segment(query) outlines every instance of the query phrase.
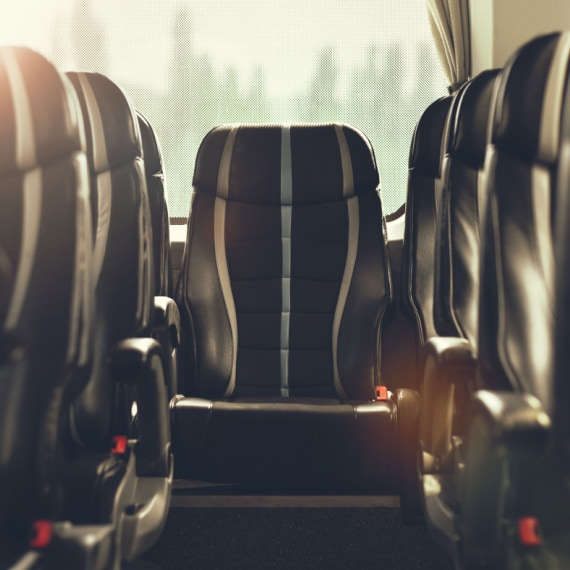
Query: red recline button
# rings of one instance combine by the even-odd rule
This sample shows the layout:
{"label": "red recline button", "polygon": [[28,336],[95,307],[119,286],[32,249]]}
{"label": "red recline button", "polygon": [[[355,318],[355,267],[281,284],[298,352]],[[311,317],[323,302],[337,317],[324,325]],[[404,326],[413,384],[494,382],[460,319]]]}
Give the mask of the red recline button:
{"label": "red recline button", "polygon": [[52,538],[53,533],[53,529],[51,521],[45,520],[38,520],[33,522],[33,530],[34,536],[30,540],[28,545],[32,548],[43,548],[47,547],[50,543]]}
{"label": "red recline button", "polygon": [[541,544],[542,540],[538,533],[539,520],[534,517],[525,517],[518,520],[518,525],[519,539],[522,544],[528,546],[536,546]]}
{"label": "red recline button", "polygon": [[377,386],[375,387],[376,395],[376,400],[379,401],[385,401],[389,400],[388,391],[387,387],[385,386]]}
{"label": "red recline button", "polygon": [[113,454],[121,455],[125,453],[127,449],[127,437],[124,435],[118,435],[114,436],[111,451],[112,455]]}

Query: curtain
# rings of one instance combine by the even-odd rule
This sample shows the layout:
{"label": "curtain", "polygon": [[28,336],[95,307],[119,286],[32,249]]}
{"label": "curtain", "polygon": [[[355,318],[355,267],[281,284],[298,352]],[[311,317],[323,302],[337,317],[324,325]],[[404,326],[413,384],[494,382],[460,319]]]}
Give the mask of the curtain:
{"label": "curtain", "polygon": [[470,40],[469,27],[468,0],[426,0],[430,23],[438,54],[442,64],[444,72],[449,83],[449,90],[452,94],[468,79],[470,72]]}

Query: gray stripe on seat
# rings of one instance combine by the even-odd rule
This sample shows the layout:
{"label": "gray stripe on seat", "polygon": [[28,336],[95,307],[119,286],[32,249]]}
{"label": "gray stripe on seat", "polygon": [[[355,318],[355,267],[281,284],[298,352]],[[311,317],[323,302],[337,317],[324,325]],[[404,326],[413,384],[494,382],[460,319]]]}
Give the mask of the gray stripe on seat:
{"label": "gray stripe on seat", "polygon": [[343,315],[354,271],[357,253],[359,230],[359,206],[358,197],[354,196],[347,199],[348,227],[348,244],[346,261],[333,321],[332,336],[333,372],[335,389],[339,398],[343,399],[347,399],[340,376],[338,361],[338,349],[339,333]]}
{"label": "gray stripe on seat", "polygon": [[99,108],[98,102],[88,78],[85,73],[78,73],[77,77],[81,86],[85,100],[89,121],[91,128],[91,138],[93,153],[93,160],[95,171],[98,172],[108,170],[109,166],[104,127]]}
{"label": "gray stripe on seat", "polygon": [[32,112],[24,80],[14,49],[7,49],[4,53],[4,60],[14,108],[16,128],[15,135],[15,154],[18,167],[23,170],[33,168],[36,164],[37,159],[35,134],[34,129]]}
{"label": "gray stripe on seat", "polygon": [[231,355],[232,362],[229,382],[223,397],[231,397],[235,389],[238,342],[238,335],[236,309],[232,291],[227,260],[225,237],[226,200],[216,196],[214,210],[214,245],[216,266],[221,289],[230,325],[231,336],[232,340]]}
{"label": "gray stripe on seat", "polygon": [[83,93],[89,122],[91,129],[91,142],[96,179],[97,203],[97,215],[92,263],[93,271],[93,283],[96,288],[101,274],[106,252],[111,216],[112,190],[112,180],[109,166],[104,127],[97,99],[86,73],[78,73],[77,77]]}
{"label": "gray stripe on seat", "polygon": [[355,194],[354,185],[354,181],[352,163],[350,152],[343,127],[341,125],[335,124],[334,126],[340,150],[343,179],[343,197],[347,198],[352,196]]}
{"label": "gray stripe on seat", "polygon": [[237,133],[240,125],[232,125],[229,130],[224,147],[219,167],[217,185],[217,195],[228,200],[229,196],[229,182],[231,162],[233,155],[233,150]]}
{"label": "gray stripe on seat", "polygon": [[93,273],[94,285],[97,286],[101,274],[106,252],[111,216],[112,190],[112,183],[110,170],[98,175],[96,179],[97,199],[97,212],[98,212],[92,263],[93,265]]}
{"label": "gray stripe on seat", "polygon": [[[17,326],[27,293],[35,260],[39,233],[42,204],[42,169],[34,169],[24,175],[22,183],[22,231],[21,252],[19,256],[11,298],[4,324],[5,330],[12,330]],[[14,50],[9,49],[4,52],[4,61],[15,113],[15,154],[18,167],[23,170],[31,169],[37,162],[32,113],[23,77]]]}
{"label": "gray stripe on seat", "polygon": [[289,126],[283,126],[281,132],[281,222],[282,244],[282,310],[281,314],[280,359],[281,397],[289,397],[289,352],[290,318],[291,303],[290,298],[291,258],[292,195],[293,191],[292,182],[291,133]]}
{"label": "gray stripe on seat", "polygon": [[89,323],[92,323],[93,304],[91,271],[92,267],[92,225],[91,214],[89,200],[89,181],[87,160],[85,154],[82,152],[75,155],[74,162],[78,178],[79,189],[76,195],[76,229],[75,264],[76,270],[71,303],[72,309],[70,319],[71,324],[68,351],[68,362],[76,359],[79,366],[86,364],[89,356],[89,347],[91,340]]}
{"label": "gray stripe on seat", "polygon": [[220,162],[217,185],[217,195],[214,208],[214,245],[216,266],[221,289],[229,321],[232,340],[231,355],[232,361],[229,382],[223,397],[231,397],[235,389],[236,381],[236,375],[238,340],[237,315],[232,291],[226,252],[225,230],[226,208],[229,195],[229,183],[230,169],[234,145],[239,125],[234,125],[229,130]]}
{"label": "gray stripe on seat", "polygon": [[23,202],[22,223],[22,238],[21,247],[11,299],[5,321],[5,330],[10,331],[17,326],[27,293],[36,256],[41,218],[42,204],[42,170],[38,168],[26,173],[23,179],[22,198]]}
{"label": "gray stripe on seat", "polygon": [[558,155],[561,124],[561,112],[568,69],[568,62],[570,55],[570,32],[565,32],[560,36],[551,64],[546,85],[541,118],[539,138],[539,157],[543,160],[550,163],[556,161]]}

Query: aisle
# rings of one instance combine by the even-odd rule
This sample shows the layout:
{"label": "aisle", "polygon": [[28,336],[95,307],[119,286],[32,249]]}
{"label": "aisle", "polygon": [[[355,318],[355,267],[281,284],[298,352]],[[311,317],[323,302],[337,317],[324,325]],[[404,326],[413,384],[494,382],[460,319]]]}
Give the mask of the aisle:
{"label": "aisle", "polygon": [[315,495],[308,496],[255,494],[244,492],[236,494],[222,488],[182,488],[178,485],[163,535],[157,544],[129,570],[222,569],[327,569],[452,570],[451,560],[432,542],[424,526],[407,527],[402,524],[396,497],[337,496]]}

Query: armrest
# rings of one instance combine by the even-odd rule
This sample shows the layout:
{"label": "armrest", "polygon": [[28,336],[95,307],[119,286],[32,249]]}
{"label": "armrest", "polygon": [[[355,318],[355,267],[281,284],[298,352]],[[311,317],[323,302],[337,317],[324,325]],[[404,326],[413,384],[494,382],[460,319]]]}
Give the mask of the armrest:
{"label": "armrest", "polygon": [[161,347],[153,338],[134,338],[121,341],[115,347],[111,363],[111,370],[116,381],[130,384],[134,387],[139,419],[138,425],[139,437],[136,446],[137,475],[151,477],[164,477],[169,475],[170,451],[170,436],[168,406]]}
{"label": "armrest", "polygon": [[168,390],[168,398],[169,400],[178,393],[178,384],[177,349],[179,348],[181,339],[181,327],[180,314],[177,306],[175,302],[172,298],[164,296],[154,296],[154,315],[153,336],[158,341],[162,348],[165,360],[164,363],[164,371],[165,379]]}
{"label": "armrest", "polygon": [[172,298],[164,296],[154,296],[154,328],[168,331],[171,345],[175,348],[178,348],[180,344],[180,336],[181,324],[179,311],[175,301]]}
{"label": "armrest", "polygon": [[422,348],[423,373],[422,398],[420,413],[420,442],[422,449],[422,473],[434,473],[450,470],[453,464],[453,454],[452,431],[456,385],[460,383],[463,388],[474,379],[476,362],[473,348],[466,339],[447,337],[439,337],[428,340]]}
{"label": "armrest", "polygon": [[464,456],[464,469],[461,480],[460,495],[462,534],[468,555],[487,554],[485,561],[490,567],[503,567],[506,558],[501,558],[500,563],[489,556],[506,537],[509,529],[513,527],[521,517],[535,516],[544,511],[544,489],[540,489],[548,479],[536,478],[545,467],[551,426],[549,417],[544,411],[539,400],[530,394],[507,392],[492,392],[482,390],[474,394],[469,411]]}
{"label": "armrest", "polygon": [[469,415],[470,424],[475,417],[483,421],[494,444],[500,445],[502,444],[513,450],[527,450],[533,454],[542,449],[550,436],[551,430],[551,420],[536,397],[530,394],[506,392],[495,392],[480,390],[474,395]]}

